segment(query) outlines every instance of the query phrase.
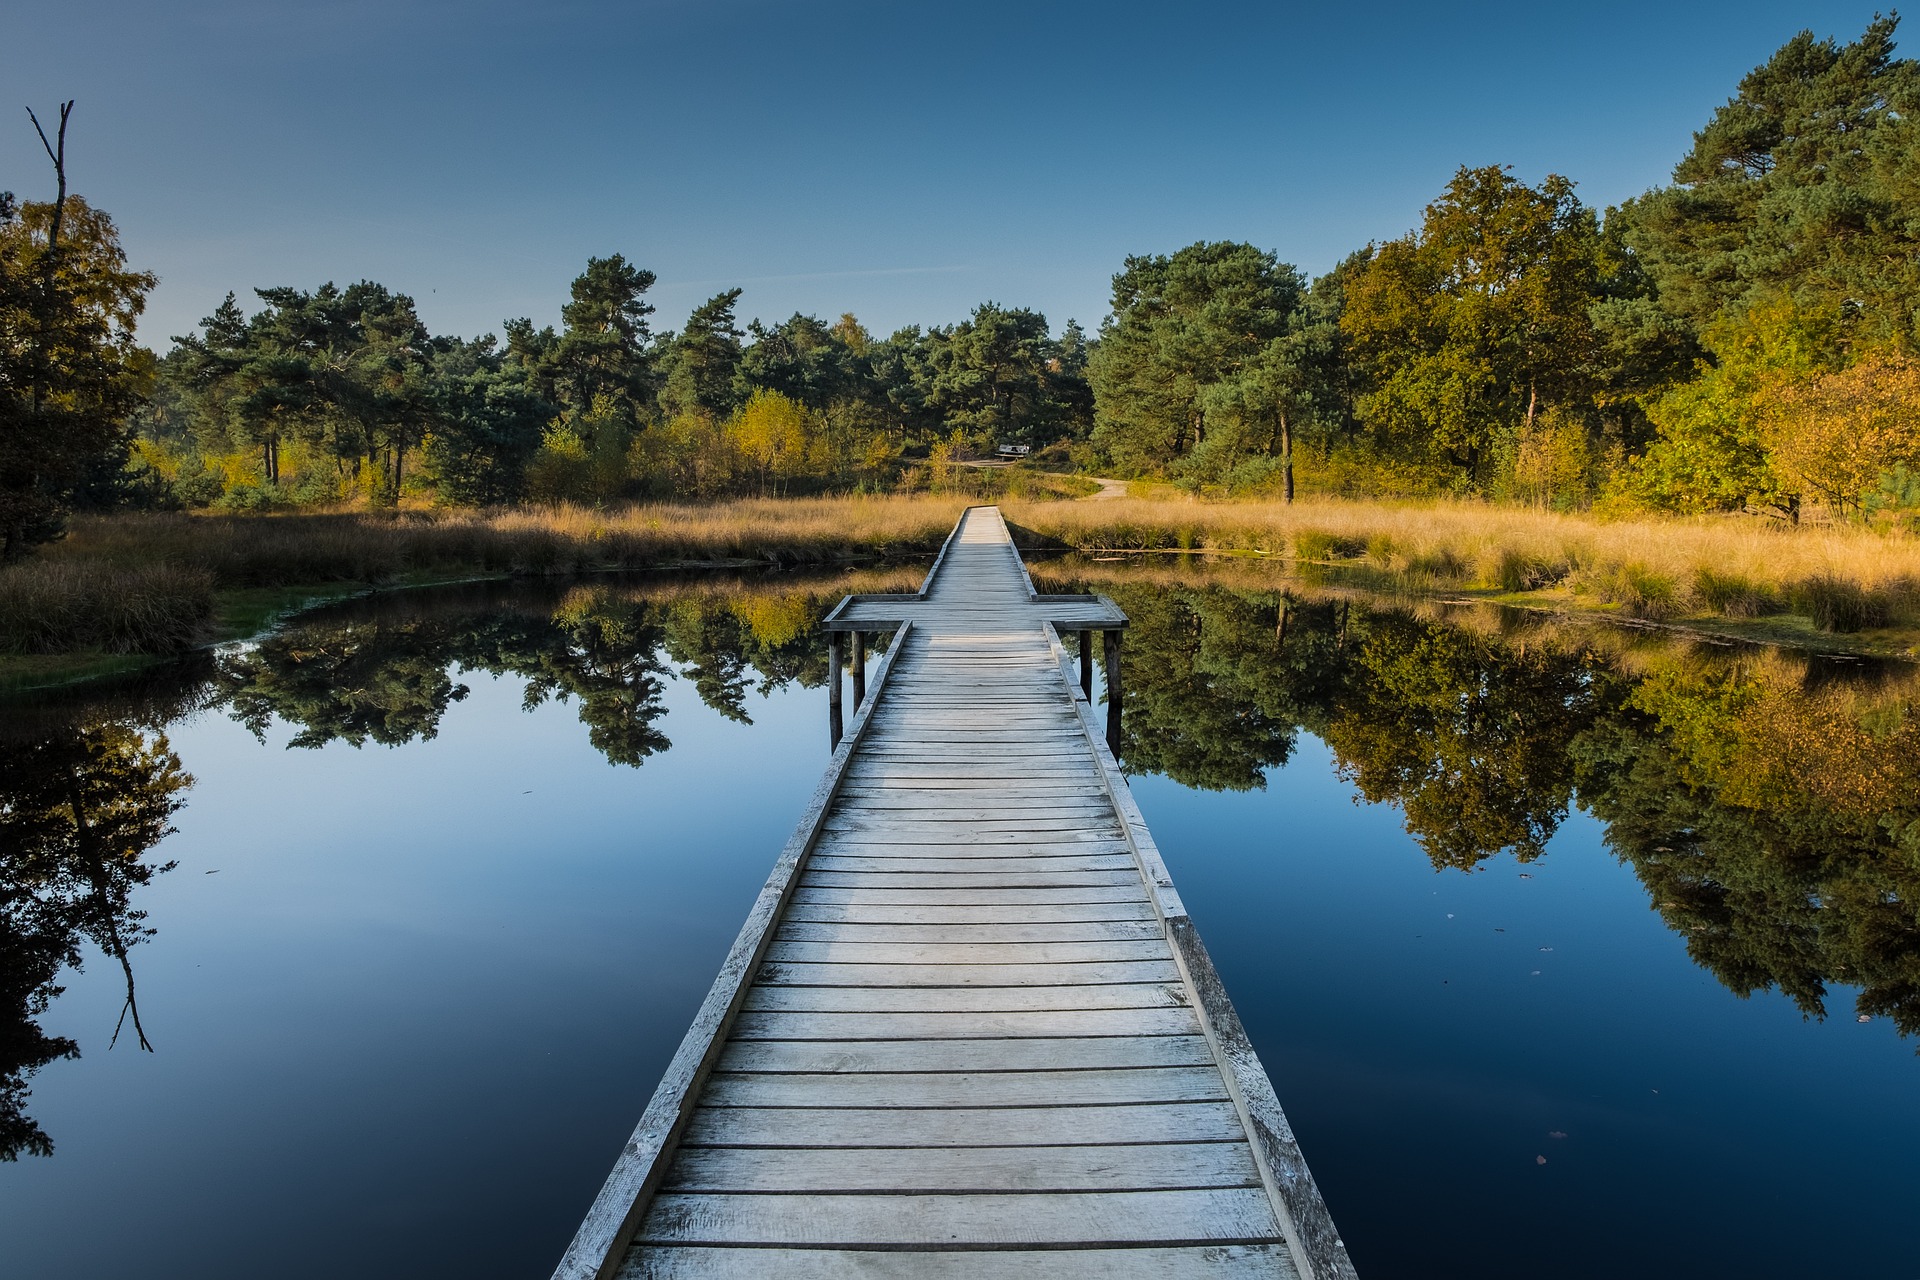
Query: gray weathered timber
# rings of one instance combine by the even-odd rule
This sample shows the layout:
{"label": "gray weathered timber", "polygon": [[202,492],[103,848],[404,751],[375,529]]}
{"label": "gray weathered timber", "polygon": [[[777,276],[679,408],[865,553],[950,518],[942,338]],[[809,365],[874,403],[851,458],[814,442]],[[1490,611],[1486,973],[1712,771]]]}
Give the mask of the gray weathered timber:
{"label": "gray weathered timber", "polygon": [[1036,594],[997,509],[967,511],[915,596],[847,598],[828,620],[835,633],[897,629],[813,798],[676,1057],[558,1271],[557,1280],[736,1277],[1254,1276],[1344,1280],[1354,1272],[1274,1094],[1176,892],[1130,793],[1058,638],[1060,629],[1116,636],[1127,620],[1109,600]]}

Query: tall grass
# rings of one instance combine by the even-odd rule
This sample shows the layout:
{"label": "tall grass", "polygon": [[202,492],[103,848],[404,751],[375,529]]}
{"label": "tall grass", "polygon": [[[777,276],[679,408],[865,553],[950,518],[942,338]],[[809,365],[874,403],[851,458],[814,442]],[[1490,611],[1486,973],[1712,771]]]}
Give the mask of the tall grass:
{"label": "tall grass", "polygon": [[1856,528],[1807,528],[1737,517],[1603,521],[1536,510],[1461,503],[1380,504],[1322,499],[1280,504],[1123,500],[1099,503],[1009,506],[1009,518],[1047,538],[1090,549],[1253,551],[1305,561],[1387,570],[1412,587],[1458,584],[1516,593],[1558,588],[1594,603],[1649,618],[1699,612],[1741,618],[1788,611],[1810,616],[1824,630],[1853,630],[1899,622],[1920,624],[1920,539]]}
{"label": "tall grass", "polygon": [[[925,495],[737,501],[703,506],[651,503],[608,511],[575,507],[472,511],[259,516],[131,515],[77,519],[70,537],[27,564],[0,570],[0,652],[56,652],[88,648],[146,651],[176,650],[208,626],[216,590],[467,575],[545,575],[703,563],[823,564],[865,557],[931,552],[943,541],[966,500]],[[1321,499],[1287,505],[1131,497],[1107,501],[1007,501],[1008,518],[1042,542],[1085,549],[1249,551],[1320,564],[1346,564],[1413,592],[1472,586],[1507,593],[1551,591],[1647,618],[1706,613],[1738,618],[1792,610],[1835,632],[1920,621],[1920,539],[1844,528],[1795,529],[1743,519],[1649,519],[1607,522],[1534,510],[1439,502],[1391,505]]]}
{"label": "tall grass", "polygon": [[190,646],[213,609],[213,578],[203,570],[169,563],[125,565],[107,563],[31,562],[0,572],[0,653],[39,654],[89,650],[117,653],[170,651]]}
{"label": "tall grass", "polygon": [[35,653],[86,650],[171,652],[187,646],[211,624],[215,590],[354,582],[382,583],[414,577],[470,574],[562,575],[585,571],[744,561],[788,566],[936,550],[965,504],[959,499],[877,497],[746,501],[707,506],[643,505],[609,511],[570,507],[470,512],[349,513],[272,516],[127,515],[76,519],[68,538],[25,564],[0,570],[0,652]]}

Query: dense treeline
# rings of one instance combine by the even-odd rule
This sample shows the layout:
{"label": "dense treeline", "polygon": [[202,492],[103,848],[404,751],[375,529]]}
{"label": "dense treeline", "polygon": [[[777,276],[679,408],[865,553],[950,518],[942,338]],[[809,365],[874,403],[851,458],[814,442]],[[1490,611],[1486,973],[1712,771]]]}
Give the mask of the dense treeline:
{"label": "dense treeline", "polygon": [[435,337],[423,327],[411,300],[372,282],[316,290],[260,289],[264,308],[248,317],[232,297],[158,364],[160,389],[143,420],[139,461],[159,474],[178,501],[236,508],[359,497],[386,506],[415,491],[458,504],[786,494],[832,488],[892,489],[907,450],[937,462],[959,442],[1042,444],[1087,433],[1091,408],[1083,372],[1087,343],[1073,324],[1057,339],[1039,313],[985,304],[960,324],[872,337],[850,314],[831,325],[809,316],[738,328],[735,288],[697,307],[679,333],[650,331],[652,274],[617,256],[592,260],[574,284],[558,330],[510,319],[503,340]]}
{"label": "dense treeline", "polygon": [[1361,250],[1309,287],[1293,269],[1246,245],[1197,245],[1168,257],[1129,260],[1090,366],[1098,408],[1095,441],[1126,466],[1229,489],[1289,475],[1298,445],[1323,489],[1454,491],[1573,507],[1596,500],[1682,511],[1760,509],[1795,518],[1809,502],[1843,514],[1914,505],[1920,494],[1920,327],[1920,70],[1892,53],[1896,19],[1885,17],[1848,46],[1800,34],[1753,72],[1699,133],[1668,185],[1599,215],[1558,175],[1530,187],[1501,167],[1463,168],[1407,237]]}
{"label": "dense treeline", "polygon": [[955,456],[1004,444],[1055,446],[1059,462],[1221,493],[1462,494],[1563,508],[1604,507],[1907,519],[1920,505],[1920,74],[1894,51],[1895,17],[1880,18],[1850,44],[1799,34],[1751,74],[1697,134],[1668,184],[1602,213],[1557,174],[1530,185],[1499,165],[1461,169],[1404,238],[1365,246],[1318,280],[1251,244],[1220,242],[1128,259],[1114,279],[1110,315],[1091,339],[1071,322],[1057,335],[1039,312],[985,303],[961,323],[872,335],[852,315],[740,324],[736,288],[699,305],[676,333],[652,329],[654,274],[617,255],[589,260],[553,328],[518,319],[477,340],[431,334],[409,298],[376,283],[258,289],[255,310],[231,297],[158,360],[132,345],[132,324],[153,278],[126,269],[110,220],[74,196],[43,205],[0,200],[0,412],[0,526],[8,558],[58,532],[60,512],[75,503],[225,507],[418,500],[460,505],[892,490],[939,483]]}

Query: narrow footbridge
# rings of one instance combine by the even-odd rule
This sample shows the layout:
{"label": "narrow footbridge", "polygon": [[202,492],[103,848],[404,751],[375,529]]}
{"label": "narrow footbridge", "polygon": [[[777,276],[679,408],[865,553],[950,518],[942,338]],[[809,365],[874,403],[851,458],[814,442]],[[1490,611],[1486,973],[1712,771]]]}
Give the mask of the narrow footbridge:
{"label": "narrow footbridge", "polygon": [[[1352,1267],[1275,1096],[1171,881],[1089,704],[1091,632],[1105,632],[1111,690],[1117,694],[1119,610],[1101,596],[1037,596],[997,508],[966,511],[917,596],[851,596],[834,611],[833,760],[636,1130],[555,1274],[557,1280],[879,1277],[1352,1277]],[[839,635],[894,630],[869,692],[856,676],[852,721],[840,732]],[[1060,632],[1080,632],[1081,678],[1076,682]]]}

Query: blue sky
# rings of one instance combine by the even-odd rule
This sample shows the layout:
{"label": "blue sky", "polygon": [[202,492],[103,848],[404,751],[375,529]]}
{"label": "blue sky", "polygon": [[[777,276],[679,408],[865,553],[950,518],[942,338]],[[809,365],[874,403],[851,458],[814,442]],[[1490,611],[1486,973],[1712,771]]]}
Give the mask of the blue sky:
{"label": "blue sky", "polygon": [[619,252],[659,273],[657,324],[675,328],[702,298],[737,283],[743,317],[854,311],[875,330],[956,320],[985,298],[1097,325],[1121,259],[1206,239],[1249,239],[1316,273],[1366,241],[1403,234],[1459,164],[1507,163],[1527,181],[1561,171],[1602,207],[1660,182],[1740,76],[1801,28],[1852,40],[1876,9],[1855,3],[1377,4],[998,4],[424,0],[70,0],[60,5],[14,3],[0,25],[0,189],[49,199],[50,170],[20,106],[78,98],[69,144],[73,188],[115,215],[134,263],[161,275],[141,337],[162,347],[235,289],[373,278],[415,296],[430,327],[471,336],[522,313],[551,323],[587,256]]}

